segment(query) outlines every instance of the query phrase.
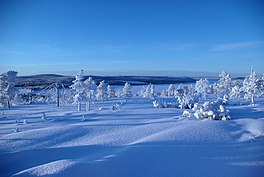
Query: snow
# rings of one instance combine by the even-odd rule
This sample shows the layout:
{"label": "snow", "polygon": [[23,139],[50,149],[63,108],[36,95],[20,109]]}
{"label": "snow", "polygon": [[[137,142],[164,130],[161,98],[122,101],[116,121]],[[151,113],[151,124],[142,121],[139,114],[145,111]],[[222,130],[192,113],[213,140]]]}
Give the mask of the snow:
{"label": "snow", "polygon": [[[100,177],[147,176],[155,177],[178,176],[232,176],[236,177],[251,176],[264,176],[264,98],[255,98],[256,105],[242,104],[231,104],[226,106],[230,111],[231,120],[226,121],[206,120],[198,120],[192,117],[182,117],[184,109],[172,108],[153,108],[151,99],[143,98],[131,98],[125,99],[113,98],[105,101],[96,101],[89,112],[83,111],[78,112],[75,106],[71,105],[57,107],[51,104],[18,105],[10,109],[0,108],[0,177],[15,176],[94,176]],[[111,110],[110,106],[117,104],[123,105],[121,109]],[[45,119],[41,118],[45,112]],[[19,130],[14,133],[14,129]]]}
{"label": "snow", "polygon": [[75,163],[76,162],[65,160],[60,160],[56,161],[42,165],[41,165],[31,168],[25,170],[15,174],[12,176],[44,176],[57,174],[74,165]]}

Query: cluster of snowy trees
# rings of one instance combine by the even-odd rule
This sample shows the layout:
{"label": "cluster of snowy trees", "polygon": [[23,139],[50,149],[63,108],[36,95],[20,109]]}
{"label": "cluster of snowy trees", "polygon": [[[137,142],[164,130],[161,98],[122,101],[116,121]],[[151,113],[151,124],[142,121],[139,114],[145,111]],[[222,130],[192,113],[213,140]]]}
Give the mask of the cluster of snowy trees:
{"label": "cluster of snowy trees", "polygon": [[[173,102],[167,102],[162,99],[155,100],[152,105],[157,108],[176,107],[183,109],[188,109],[183,112],[183,117],[194,117],[198,119],[228,120],[230,119],[228,112],[229,112],[225,106],[229,99],[234,99],[243,98],[251,100],[251,104],[255,104],[255,97],[259,97],[264,96],[264,76],[260,77],[257,77],[256,73],[251,67],[251,73],[242,80],[233,80],[229,74],[223,71],[223,72],[219,74],[219,80],[211,85],[207,79],[202,78],[196,82],[194,86],[190,85],[184,85],[180,84],[176,89],[171,85],[169,85],[168,89],[161,92],[160,97],[170,97],[175,98]],[[208,101],[208,100],[218,99],[215,101]]]}
{"label": "cluster of snowy trees", "polygon": [[131,85],[128,83],[126,83],[121,91],[117,93],[112,87],[111,85],[105,83],[105,81],[101,81],[98,86],[96,85],[94,80],[90,76],[88,79],[84,80],[83,71],[82,69],[80,72],[76,74],[75,79],[72,83],[74,84],[69,87],[74,90],[74,103],[79,106],[78,107],[78,111],[81,111],[81,107],[82,103],[86,103],[86,111],[89,111],[90,109],[91,102],[95,102],[93,101],[96,100],[103,101],[109,98],[121,97],[124,98],[132,97],[133,96],[131,92]]}
{"label": "cluster of snowy trees", "polygon": [[[95,101],[102,101],[113,98],[125,98],[133,97],[130,84],[126,82],[122,89],[116,91],[112,86],[102,81],[97,85],[91,76],[86,81],[83,74],[83,70],[82,70],[76,74],[76,75],[72,85],[68,88],[64,88],[63,84],[57,84],[55,83],[47,87],[41,91],[33,93],[31,89],[15,87],[17,80],[17,71],[9,71],[0,75],[0,106],[9,108],[16,103],[29,103],[33,102],[56,103],[56,105],[73,103],[77,105],[79,111],[81,111],[82,105],[86,105],[86,110],[89,111],[92,103]],[[250,99],[253,105],[255,101],[255,97],[259,97],[264,95],[264,76],[258,77],[252,67],[251,73],[242,80],[236,80],[231,78],[230,74],[223,72],[219,74],[219,79],[217,82],[210,84],[206,78],[202,78],[193,85],[190,84],[186,85],[181,84],[176,88],[172,84],[168,86],[168,88],[159,92],[155,91],[155,86],[151,84],[142,87],[142,88],[135,96],[154,100],[153,105],[155,107],[175,107],[183,109],[193,109],[196,104],[208,101],[208,99],[214,99],[218,97],[221,98],[223,105],[230,99],[234,99],[241,98]],[[162,99],[165,98],[173,98],[174,102],[167,102]],[[204,106],[200,106],[201,109]],[[197,113],[196,115],[202,115]]]}
{"label": "cluster of snowy trees", "polygon": [[[223,101],[223,103],[226,103],[228,99],[243,98],[247,99],[251,99],[251,104],[254,104],[254,98],[259,97],[264,95],[264,77],[257,77],[256,73],[252,67],[250,75],[246,76],[243,81],[239,80],[233,80],[230,75],[224,71],[219,74],[219,80],[211,85],[206,78],[202,78],[196,82],[194,86],[192,85],[184,85],[180,84],[176,90],[173,85],[169,85],[169,87],[161,92],[160,97],[174,97],[177,101],[176,105],[180,108],[189,108],[189,109],[193,108],[194,104],[200,101],[204,101],[210,98],[220,97]],[[157,105],[157,102],[154,103]]]}
{"label": "cluster of snowy trees", "polygon": [[97,87],[96,82],[90,77],[86,80],[84,79],[83,70],[82,70],[76,74],[75,79],[69,89],[65,88],[63,84],[59,84],[55,83],[48,86],[40,91],[36,91],[33,95],[32,90],[25,88],[19,88],[14,86],[17,84],[17,76],[18,72],[14,71],[9,71],[0,75],[0,107],[6,107],[10,108],[13,104],[23,104],[35,102],[48,103],[56,103],[58,107],[61,104],[66,104],[73,103],[77,105],[80,112],[81,110],[81,105],[84,104],[86,105],[86,110],[89,111],[91,103],[92,103],[96,100],[102,101],[111,98],[119,97],[122,98],[128,98],[133,96],[131,92],[131,86],[129,83],[125,83],[124,87],[121,90],[117,91],[110,85],[105,83],[105,81],[101,81]]}

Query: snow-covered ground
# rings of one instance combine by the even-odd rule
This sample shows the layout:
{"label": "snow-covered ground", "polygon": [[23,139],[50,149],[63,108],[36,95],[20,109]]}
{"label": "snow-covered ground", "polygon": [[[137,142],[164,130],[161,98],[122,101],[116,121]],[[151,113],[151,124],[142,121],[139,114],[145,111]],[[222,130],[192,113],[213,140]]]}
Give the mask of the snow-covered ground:
{"label": "snow-covered ground", "polygon": [[[15,176],[66,176],[77,177],[81,176],[98,177],[155,177],[196,176],[221,177],[225,176],[240,177],[246,176],[251,177],[264,175],[264,99],[257,99],[254,106],[248,104],[227,106],[230,111],[231,121],[199,120],[181,117],[183,110],[175,108],[153,108],[151,99],[131,98],[126,101],[119,99],[111,99],[103,102],[97,101],[90,112],[78,112],[76,107],[71,105],[58,107],[45,104],[22,105],[7,109],[0,109],[0,177]],[[108,109],[111,104],[122,102],[122,109],[113,111]],[[43,120],[43,112],[46,113]]]}

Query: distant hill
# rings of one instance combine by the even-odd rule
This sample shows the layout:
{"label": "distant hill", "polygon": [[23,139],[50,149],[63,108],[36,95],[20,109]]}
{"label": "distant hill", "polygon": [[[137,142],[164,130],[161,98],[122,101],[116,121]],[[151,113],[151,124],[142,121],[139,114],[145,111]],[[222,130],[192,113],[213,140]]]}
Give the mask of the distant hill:
{"label": "distant hill", "polygon": [[[105,80],[105,82],[111,85],[123,85],[127,82],[131,84],[132,85],[143,85],[151,83],[154,84],[168,84],[181,83],[194,82],[197,80],[196,79],[189,77],[176,77],[156,76],[84,76],[86,80],[88,77],[92,77],[98,85],[99,81]],[[23,76],[19,76],[18,78],[18,82],[17,86],[27,86],[35,88],[42,88],[47,86],[53,83],[61,83],[65,85],[67,87],[73,83],[71,82],[75,79],[74,76],[66,76],[54,74],[39,74],[41,75]]]}

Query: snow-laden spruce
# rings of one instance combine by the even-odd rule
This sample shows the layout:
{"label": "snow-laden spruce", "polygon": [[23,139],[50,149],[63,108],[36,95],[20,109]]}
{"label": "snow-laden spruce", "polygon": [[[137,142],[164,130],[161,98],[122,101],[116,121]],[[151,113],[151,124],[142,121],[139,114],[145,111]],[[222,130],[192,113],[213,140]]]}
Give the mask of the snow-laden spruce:
{"label": "snow-laden spruce", "polygon": [[109,84],[107,87],[107,97],[110,98],[115,98],[116,96],[116,92],[114,88]]}
{"label": "snow-laden spruce", "polygon": [[196,93],[194,89],[193,90],[193,85],[183,85],[181,84],[176,90],[175,95],[176,100],[177,98],[178,103],[178,107],[182,109],[191,109],[194,105],[195,103],[199,102],[200,95]]}
{"label": "snow-laden spruce", "polygon": [[231,91],[232,85],[232,80],[230,74],[229,74],[224,71],[223,70],[221,74],[219,74],[219,76],[220,78],[216,85],[216,91],[218,96],[223,97],[225,95],[229,95]]}
{"label": "snow-laden spruce", "polygon": [[97,87],[96,99],[98,100],[102,100],[100,101],[105,100],[107,99],[107,86],[104,80],[102,81],[101,81]]}
{"label": "snow-laden spruce", "polygon": [[92,101],[93,102],[95,98],[96,89],[96,85],[94,79],[93,81],[92,77],[90,77],[84,81],[85,86],[85,90],[86,104],[86,110],[89,111],[90,111],[90,107]]}
{"label": "snow-laden spruce", "polygon": [[254,104],[254,99],[255,97],[259,97],[261,94],[261,80],[257,77],[256,73],[253,69],[253,66],[251,69],[251,74],[246,77],[243,82],[243,88],[242,88],[244,93],[244,97],[247,99],[251,98],[251,104]]}
{"label": "snow-laden spruce", "polygon": [[128,98],[133,96],[131,90],[131,85],[130,84],[126,82],[124,86],[120,95],[120,97],[124,98]]}
{"label": "snow-laden spruce", "polygon": [[85,102],[85,87],[83,74],[83,70],[79,70],[81,71],[77,73],[75,77],[75,80],[73,82],[74,84],[69,87],[73,89],[74,91],[75,89],[74,101],[74,105],[75,103],[78,107],[78,111],[81,111],[81,104],[84,100]]}
{"label": "snow-laden spruce", "polygon": [[89,111],[90,109],[90,105],[91,101],[93,101],[95,97],[95,93],[96,85],[94,81],[93,81],[91,77],[84,81],[83,70],[82,70],[76,74],[75,79],[73,82],[74,84],[69,87],[75,91],[74,100],[74,105],[75,103],[78,107],[78,111],[81,111],[81,107],[82,103],[85,103],[86,105],[86,111]]}
{"label": "snow-laden spruce", "polygon": [[18,90],[19,89],[15,88],[15,85],[17,81],[17,76],[18,72],[14,71],[9,71],[5,73],[4,72],[1,76],[0,74],[0,105],[3,106],[10,108],[16,94]]}
{"label": "snow-laden spruce", "polygon": [[155,99],[157,96],[155,89],[155,86],[154,85],[150,83],[147,87],[143,86],[139,94],[140,97],[144,98],[148,98]]}
{"label": "snow-laden spruce", "polygon": [[234,85],[231,90],[230,93],[230,98],[236,99],[234,98],[242,98],[243,96],[243,91],[241,86],[239,85]]}
{"label": "snow-laden spruce", "polygon": [[196,93],[200,95],[203,99],[206,99],[207,98],[207,94],[209,87],[209,83],[207,79],[205,78],[201,78],[200,80],[196,81],[195,87],[194,89]]}

